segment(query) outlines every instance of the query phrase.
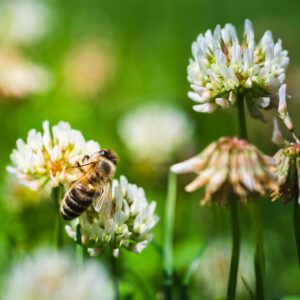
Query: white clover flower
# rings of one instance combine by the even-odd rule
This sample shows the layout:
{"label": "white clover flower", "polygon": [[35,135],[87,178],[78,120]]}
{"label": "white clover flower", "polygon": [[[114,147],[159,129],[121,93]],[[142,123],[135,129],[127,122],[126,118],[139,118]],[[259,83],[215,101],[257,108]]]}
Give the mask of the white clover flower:
{"label": "white clover flower", "polygon": [[105,300],[110,300],[114,299],[114,294],[111,280],[103,267],[98,263],[87,262],[79,272],[73,259],[64,253],[52,252],[44,249],[39,251],[33,257],[28,257],[23,261],[15,265],[7,278],[4,291],[3,300],[31,300],[35,299],[44,300],[83,300],[87,299],[92,300],[100,299]]}
{"label": "white clover flower", "polygon": [[11,0],[7,1],[3,1],[0,7],[0,35],[5,42],[10,42],[15,44],[26,45],[36,41],[45,36],[49,31],[52,25],[53,13],[48,6],[44,2],[35,0]]}
{"label": "white clover flower", "polygon": [[42,67],[26,59],[20,52],[15,49],[9,47],[7,48],[0,48],[0,101],[2,97],[2,99],[11,98],[15,99],[24,98],[32,94],[37,94],[42,93],[46,91],[51,87],[53,79],[49,72]]}
{"label": "white clover flower", "polygon": [[19,178],[20,182],[34,190],[38,189],[48,182],[54,187],[58,186],[60,183],[67,184],[74,180],[69,172],[65,172],[66,168],[73,165],[77,162],[85,155],[90,155],[99,150],[100,146],[92,140],[86,142],[80,131],[72,129],[68,122],[60,122],[52,127],[52,133],[49,128],[49,122],[45,121],[43,124],[44,133],[38,132],[34,129],[29,131],[26,143],[21,139],[17,139],[17,148],[13,150],[11,155],[12,165],[7,167],[8,172],[15,174]]}
{"label": "white clover flower", "polygon": [[[114,209],[112,216],[109,217],[101,211],[97,213],[92,206],[84,213],[80,216],[79,221],[81,225],[81,229],[83,242],[89,249],[88,250],[91,255],[96,255],[108,245],[112,246],[114,255],[118,256],[120,247],[125,248],[136,253],[140,253],[148,244],[152,238],[152,232],[159,219],[154,213],[156,206],[156,202],[149,203],[146,198],[144,189],[128,182],[125,176],[121,176],[119,180],[114,179],[112,188]],[[75,220],[66,226],[66,233],[76,241],[76,226],[79,220]]]}
{"label": "white clover flower", "polygon": [[[225,297],[227,286],[230,267],[231,245],[230,241],[226,239],[222,239],[218,238],[210,244],[208,246],[200,257],[196,274],[196,282],[203,292],[203,297],[206,299],[215,299]],[[244,299],[249,296],[249,294],[243,282],[244,279],[252,290],[255,285],[255,277],[253,265],[253,256],[251,247],[248,243],[244,243],[241,249],[241,258],[239,262],[239,271],[237,285],[237,299]]]}
{"label": "white clover flower", "polygon": [[184,113],[178,109],[172,106],[152,103],[140,107],[135,110],[128,113],[119,123],[119,133],[123,141],[129,150],[130,154],[134,160],[151,162],[159,164],[165,162],[170,159],[171,156],[177,152],[183,147],[187,145],[191,145],[191,140],[193,132],[193,127]]}
{"label": "white clover flower", "polygon": [[250,111],[253,116],[260,117],[259,108],[271,108],[276,100],[279,87],[285,80],[285,72],[289,62],[288,52],[282,49],[281,39],[274,43],[271,31],[266,31],[257,45],[254,39],[254,34],[251,22],[246,19],[243,39],[240,44],[233,24],[226,24],[223,29],[218,25],[214,31],[208,30],[204,35],[200,34],[192,45],[192,51],[193,57],[190,61],[188,68],[188,79],[191,85],[192,91],[188,93],[188,97],[199,103],[193,107],[195,111],[208,113],[213,112],[219,107],[224,108],[229,107],[235,103],[238,95],[246,98]]}

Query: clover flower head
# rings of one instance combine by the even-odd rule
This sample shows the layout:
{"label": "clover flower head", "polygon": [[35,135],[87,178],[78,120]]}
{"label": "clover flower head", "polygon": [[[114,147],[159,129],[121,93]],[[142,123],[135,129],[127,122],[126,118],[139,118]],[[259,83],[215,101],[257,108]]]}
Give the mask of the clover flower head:
{"label": "clover flower head", "polygon": [[[101,210],[98,214],[92,206],[84,213],[80,216],[79,221],[81,225],[82,238],[83,242],[88,248],[89,254],[94,255],[100,253],[103,249],[109,245],[112,247],[114,256],[118,256],[121,247],[139,254],[148,244],[151,240],[153,235],[152,232],[159,219],[154,213],[156,205],[156,202],[149,203],[146,198],[144,189],[128,182],[125,176],[121,176],[119,180],[114,179],[112,184],[113,212],[110,217]],[[76,220],[66,227],[67,234],[76,241]]]}
{"label": "clover flower head", "polygon": [[28,60],[17,50],[10,47],[0,49],[0,70],[1,74],[0,81],[0,99],[21,99],[33,94],[39,94],[49,90],[52,84],[53,79],[49,72],[42,67]]}
{"label": "clover flower head", "polygon": [[280,99],[278,109],[278,114],[283,123],[293,136],[295,142],[290,142],[283,137],[276,118],[274,118],[274,127],[272,141],[277,145],[282,147],[274,156],[277,163],[274,169],[274,171],[278,177],[278,181],[279,189],[275,189],[271,194],[272,199],[275,200],[282,198],[286,202],[298,199],[300,205],[300,196],[299,192],[300,182],[300,141],[295,132],[293,123],[288,111],[286,101],[286,87],[284,84],[280,89],[279,96],[280,94]]}
{"label": "clover flower head", "polygon": [[193,132],[193,128],[186,115],[180,110],[172,106],[150,103],[130,112],[122,118],[119,124],[119,132],[122,139],[125,144],[130,151],[129,152],[133,159],[145,162],[150,162],[156,164],[164,163],[170,159],[172,155],[178,153],[185,145],[191,145],[191,140]]}
{"label": "clover flower head", "polygon": [[81,41],[68,52],[64,64],[64,71],[63,69],[65,85],[68,91],[73,94],[82,96],[86,98],[93,98],[103,91],[111,79],[112,79],[115,68],[115,60],[113,54],[112,48],[109,41],[102,40],[94,38],[89,38],[89,39]]}
{"label": "clover flower head", "polygon": [[300,204],[299,188],[300,184],[299,177],[300,179],[300,144],[290,144],[290,145],[280,150],[276,153],[274,157],[278,163],[274,169],[274,171],[278,178],[279,189],[275,189],[271,194],[272,199],[275,200],[282,198],[286,202],[291,201],[296,198]]}
{"label": "clover flower head", "polygon": [[[228,239],[218,238],[209,243],[200,258],[198,264],[195,280],[198,286],[200,286],[205,299],[215,299],[222,298],[226,293],[228,279],[230,267],[230,263],[231,245]],[[248,297],[248,292],[244,284],[243,279],[246,279],[248,284],[251,288],[255,286],[255,276],[253,266],[252,249],[250,243],[243,243],[241,250],[241,257],[239,267],[239,272],[237,284],[237,299],[243,299]]]}
{"label": "clover flower head", "polygon": [[274,159],[261,153],[255,146],[244,140],[233,137],[223,137],[211,144],[198,155],[186,161],[172,166],[171,170],[176,173],[182,173],[193,172],[197,174],[196,179],[186,186],[186,192],[192,192],[204,186],[205,186],[205,194],[201,204],[204,205],[210,203],[222,203],[230,201],[231,195],[233,193],[240,197],[244,203],[249,196],[264,195],[270,190],[277,188],[276,177],[272,172],[272,168],[275,164]]}
{"label": "clover flower head", "polygon": [[12,165],[7,167],[8,171],[16,175],[20,182],[34,190],[36,190],[50,182],[51,187],[55,187],[61,184],[69,184],[73,179],[71,172],[66,172],[66,168],[72,166],[77,162],[85,155],[89,155],[99,150],[100,146],[92,140],[86,141],[80,131],[72,129],[68,122],[60,122],[52,127],[51,132],[49,126],[49,121],[43,122],[43,133],[39,132],[34,129],[29,130],[26,142],[21,139],[17,139],[17,148],[13,150],[11,155]]}
{"label": "clover flower head", "polygon": [[230,24],[226,24],[223,29],[218,25],[213,32],[209,29],[204,34],[200,34],[192,45],[192,52],[193,56],[188,67],[188,77],[192,90],[188,94],[189,98],[198,103],[193,107],[195,111],[200,112],[209,113],[213,112],[219,108],[227,108],[234,105],[239,96],[246,98],[248,106],[254,118],[260,116],[260,108],[264,109],[272,107],[277,99],[277,93],[279,86],[285,82],[285,74],[289,61],[288,52],[282,48],[281,39],[274,43],[271,31],[266,31],[260,41],[256,44],[254,37],[254,32],[250,21],[246,19],[244,29],[244,36],[240,43],[234,26]]}
{"label": "clover flower head", "polygon": [[53,14],[49,6],[46,5],[45,2],[34,0],[11,0],[7,1],[2,1],[0,8],[0,21],[2,40],[19,45],[28,45],[40,39],[46,35],[51,27],[52,26]]}
{"label": "clover flower head", "polygon": [[111,280],[105,270],[101,265],[90,262],[86,263],[79,273],[73,259],[63,252],[52,252],[49,250],[43,249],[15,265],[8,276],[6,282],[4,294],[2,299],[7,300],[23,300],[28,299],[51,300],[61,300],[59,299],[70,300],[97,299],[110,300],[114,299],[114,294]]}

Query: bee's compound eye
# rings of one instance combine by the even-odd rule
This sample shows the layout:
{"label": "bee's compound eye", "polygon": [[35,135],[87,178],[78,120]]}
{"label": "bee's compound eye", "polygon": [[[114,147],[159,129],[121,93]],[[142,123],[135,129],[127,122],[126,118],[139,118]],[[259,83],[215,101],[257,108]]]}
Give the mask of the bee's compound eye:
{"label": "bee's compound eye", "polygon": [[105,155],[105,151],[104,150],[100,150],[102,151],[99,151],[99,155]]}

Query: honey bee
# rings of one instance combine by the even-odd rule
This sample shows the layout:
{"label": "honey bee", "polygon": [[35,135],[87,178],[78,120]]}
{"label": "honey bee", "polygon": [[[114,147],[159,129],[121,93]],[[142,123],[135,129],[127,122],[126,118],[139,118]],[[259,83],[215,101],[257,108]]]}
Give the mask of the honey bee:
{"label": "honey bee", "polygon": [[98,213],[102,210],[109,214],[112,212],[112,201],[111,180],[115,173],[117,162],[117,155],[111,150],[105,149],[97,152],[90,157],[88,156],[84,156],[80,165],[79,161],[75,166],[71,167],[72,170],[80,172],[79,177],[76,181],[72,183],[70,188],[66,193],[61,204],[60,211],[62,217],[66,220],[71,220],[81,215],[91,204]]}

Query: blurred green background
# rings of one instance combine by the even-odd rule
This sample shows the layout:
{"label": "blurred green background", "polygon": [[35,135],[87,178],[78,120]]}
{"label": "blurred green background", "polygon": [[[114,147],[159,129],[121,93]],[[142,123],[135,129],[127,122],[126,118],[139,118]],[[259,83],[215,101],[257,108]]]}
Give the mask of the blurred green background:
{"label": "blurred green background", "polygon": [[[9,156],[18,138],[25,138],[30,128],[41,130],[41,123],[47,119],[52,126],[61,120],[69,122],[73,128],[81,131],[86,139],[96,140],[101,146],[114,149],[121,156],[117,175],[124,174],[133,182],[144,187],[149,200],[155,199],[158,204],[157,212],[161,220],[155,230],[155,242],[161,245],[163,241],[164,207],[166,197],[168,166],[180,160],[185,159],[198,152],[215,139],[224,135],[234,135],[237,131],[236,111],[232,108],[211,115],[201,114],[192,111],[192,103],[187,97],[188,86],[186,67],[191,54],[191,44],[198,34],[219,24],[223,25],[228,22],[234,24],[241,36],[245,17],[253,22],[257,42],[267,28],[272,30],[275,39],[283,39],[283,47],[289,51],[290,63],[287,75],[288,92],[291,96],[290,110],[297,129],[300,132],[300,123],[297,115],[300,111],[299,99],[300,87],[300,45],[300,4],[299,0],[279,1],[198,0],[174,1],[124,1],[92,0],[46,1],[39,1],[51,12],[43,25],[48,32],[36,41],[15,47],[29,60],[47,69],[52,79],[51,87],[45,92],[16,99],[3,97],[0,101],[1,144],[0,149],[0,218],[1,222],[0,239],[0,283],[13,262],[35,248],[52,243],[53,216],[51,202],[41,201],[39,205],[28,205],[17,208],[13,205],[6,168],[10,161]],[[151,168],[151,160],[146,166],[141,162],[134,160],[118,133],[119,120],[127,113],[148,102],[169,104],[183,111],[194,128],[193,143],[180,149],[167,160],[155,168]],[[185,273],[189,265],[202,247],[208,243],[207,248],[222,236],[223,242],[216,247],[220,250],[230,236],[227,209],[199,207],[201,192],[187,194],[183,192],[184,185],[190,180],[191,176],[181,176],[179,180],[175,235],[175,267],[179,280]],[[268,300],[290,295],[300,296],[300,278],[292,229],[292,206],[273,203],[264,198],[261,202],[266,249]],[[137,255],[123,251],[121,255],[124,263],[128,263],[143,280],[150,292],[153,299],[161,299],[162,283],[162,259],[155,247],[151,245],[142,254]],[[266,153],[273,155],[277,148],[271,143],[272,123],[272,112],[266,125],[249,119],[250,140]],[[206,268],[213,274],[215,265],[199,267],[188,291],[191,299],[212,299],[218,296],[208,291],[221,283],[219,277],[211,275],[209,283],[201,279],[201,272]],[[89,63],[87,68],[77,70],[74,66],[78,61],[74,52],[88,41],[97,45],[100,58],[95,67],[100,69],[100,75],[94,70],[90,70],[94,63]],[[243,226],[243,241],[249,245],[250,259],[253,253],[251,225],[248,210],[244,209],[241,215]],[[124,293],[133,295],[133,299],[142,299],[140,294],[124,276]],[[88,72],[96,72],[96,88],[92,86],[93,77],[89,77]],[[65,242],[71,248],[73,243],[66,235]],[[240,299],[249,299],[246,291]],[[86,82],[91,82],[92,87],[85,87]],[[74,80],[69,78],[79,71]],[[3,37],[3,48],[7,43]]]}

